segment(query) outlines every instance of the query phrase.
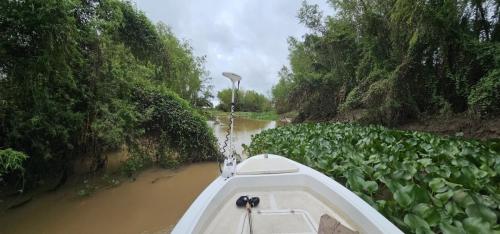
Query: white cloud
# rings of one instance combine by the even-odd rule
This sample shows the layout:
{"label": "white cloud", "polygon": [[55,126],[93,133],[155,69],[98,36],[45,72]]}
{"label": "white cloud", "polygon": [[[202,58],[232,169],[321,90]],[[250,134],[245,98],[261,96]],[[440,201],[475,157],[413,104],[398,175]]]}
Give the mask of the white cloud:
{"label": "white cloud", "polygon": [[[154,22],[162,21],[171,27],[176,36],[189,41],[197,56],[207,55],[207,69],[210,71],[215,92],[230,86],[229,81],[222,77],[221,72],[230,71],[238,74],[243,77],[241,85],[243,89],[253,89],[265,94],[269,93],[270,88],[278,81],[277,73],[282,65],[288,65],[288,47],[287,40],[289,36],[299,37],[306,32],[306,28],[300,24],[296,16],[301,4],[301,0],[215,0],[211,1],[203,0],[136,0],[137,7],[144,12]],[[324,0],[316,0],[307,2],[318,4],[322,10],[330,14],[334,12]]]}

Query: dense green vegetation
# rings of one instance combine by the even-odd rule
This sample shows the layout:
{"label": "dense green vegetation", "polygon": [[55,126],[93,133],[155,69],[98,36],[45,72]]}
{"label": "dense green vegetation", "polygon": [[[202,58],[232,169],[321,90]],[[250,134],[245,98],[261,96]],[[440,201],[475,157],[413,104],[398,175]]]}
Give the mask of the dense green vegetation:
{"label": "dense green vegetation", "polygon": [[[324,17],[317,6],[304,2],[298,14],[299,21],[309,27],[309,32],[301,39],[289,38],[290,68],[285,66],[277,73],[281,80],[272,88],[273,102],[279,114],[295,110],[299,111],[296,122],[336,119],[345,115],[362,122],[395,125],[425,116],[450,115],[464,113],[474,118],[496,118],[500,112],[500,1],[459,1],[434,0],[430,1],[386,0],[365,1],[347,0],[329,0],[336,15]],[[500,144],[439,137],[424,133],[391,130],[377,126],[365,127],[347,124],[300,124],[266,131],[253,137],[249,150],[251,155],[264,152],[284,155],[310,166],[341,182],[382,213],[405,232],[418,233],[490,233],[500,231],[498,220],[500,204]]]}
{"label": "dense green vegetation", "polygon": [[191,106],[203,106],[208,103],[209,93],[204,83],[206,72],[203,66],[204,58],[194,57],[189,45],[178,40],[163,23],[155,27],[143,13],[139,12],[126,2],[115,0],[53,0],[41,1],[29,0],[25,1],[0,1],[0,173],[3,177],[2,183],[13,185],[34,185],[45,176],[59,176],[62,182],[71,170],[73,160],[84,158],[92,163],[91,170],[98,170],[106,164],[106,158],[104,152],[126,146],[133,156],[127,164],[127,170],[133,171],[142,165],[144,160],[153,160],[168,165],[180,162],[213,159],[217,154],[215,139],[202,117]]}
{"label": "dense green vegetation", "polygon": [[[236,105],[235,109],[239,111],[248,112],[265,112],[271,110],[271,103],[269,99],[265,96],[255,91],[251,90],[238,90],[236,96],[235,95],[236,101]],[[217,95],[219,102],[217,109],[228,112],[230,110],[232,93],[232,89],[224,89],[219,91]]]}
{"label": "dense green vegetation", "polygon": [[27,159],[27,155],[21,152],[13,150],[10,148],[6,148],[8,149],[0,150],[0,178],[1,178],[3,174],[9,173],[15,171],[23,171],[24,169],[22,166],[23,161]]}
{"label": "dense green vegetation", "polygon": [[253,137],[252,142],[248,149],[251,155],[262,153],[271,153],[283,155],[312,167],[322,172],[345,185],[378,210],[405,232],[424,233],[440,232],[445,233],[491,233],[500,231],[498,220],[500,204],[500,144],[450,138],[444,138],[425,133],[391,130],[378,126],[365,127],[349,124],[298,124],[267,130]]}
{"label": "dense green vegetation", "polygon": [[425,1],[391,0],[359,1],[355,0],[329,0],[336,13],[325,18],[317,6],[304,3],[298,14],[301,23],[305,24],[310,30],[302,39],[290,38],[289,43],[291,69],[283,68],[280,72],[280,81],[273,89],[273,98],[279,113],[295,110],[300,111],[297,121],[331,119],[339,114],[353,112],[361,113],[358,119],[368,122],[395,125],[423,115],[434,115],[467,112],[476,117],[487,118],[500,114],[500,1],[438,0]]}

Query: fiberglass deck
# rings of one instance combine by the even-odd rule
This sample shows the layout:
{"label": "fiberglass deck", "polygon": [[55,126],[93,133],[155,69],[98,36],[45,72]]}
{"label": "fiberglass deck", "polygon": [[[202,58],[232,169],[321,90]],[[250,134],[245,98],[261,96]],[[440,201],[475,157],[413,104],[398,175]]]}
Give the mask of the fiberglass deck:
{"label": "fiberglass deck", "polygon": [[258,190],[245,192],[238,192],[229,197],[228,202],[222,205],[214,216],[209,219],[210,221],[204,229],[204,233],[249,233],[249,226],[245,209],[236,207],[235,202],[239,196],[245,195],[252,197],[256,196],[260,198],[260,204],[256,207],[252,209],[253,234],[270,233],[317,233],[320,218],[323,214],[327,214],[334,218],[350,229],[357,230],[354,226],[335,211],[333,206],[326,204],[312,194],[303,189],[285,189],[275,190],[262,188]]}

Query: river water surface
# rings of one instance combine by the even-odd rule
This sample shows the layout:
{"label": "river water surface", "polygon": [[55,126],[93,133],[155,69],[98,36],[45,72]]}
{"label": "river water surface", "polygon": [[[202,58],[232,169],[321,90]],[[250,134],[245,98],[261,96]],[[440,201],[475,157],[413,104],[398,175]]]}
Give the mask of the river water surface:
{"label": "river water surface", "polygon": [[[18,208],[0,211],[0,234],[33,234],[100,233],[132,233],[136,234],[163,233],[169,233],[172,228],[194,200],[212,180],[218,176],[218,167],[216,163],[198,163],[171,170],[152,168],[141,172],[134,180],[119,178],[122,182],[117,186],[102,186],[87,197],[82,197],[77,194],[78,189],[82,187],[82,183],[70,183],[55,192],[47,193],[36,197],[30,202]],[[249,144],[251,136],[265,129],[276,127],[276,121],[261,121],[238,118],[235,121],[235,149],[239,155],[243,155],[241,144]],[[208,121],[213,130],[220,143],[224,141],[227,124],[226,118],[218,117],[216,121]],[[110,154],[110,170],[114,170],[119,162],[126,158],[124,153],[119,153]]]}
{"label": "river water surface", "polygon": [[[251,136],[256,134],[266,129],[275,128],[277,123],[274,121],[269,121],[253,120],[242,118],[235,118],[234,127],[233,137],[235,144],[234,143],[236,153],[240,155],[244,158],[248,157],[243,150],[242,144],[250,145],[251,140]],[[227,117],[217,117],[216,121],[208,121],[209,126],[211,126],[218,140],[220,146],[223,146],[226,138],[228,127],[228,121]],[[226,151],[229,152],[229,141]]]}

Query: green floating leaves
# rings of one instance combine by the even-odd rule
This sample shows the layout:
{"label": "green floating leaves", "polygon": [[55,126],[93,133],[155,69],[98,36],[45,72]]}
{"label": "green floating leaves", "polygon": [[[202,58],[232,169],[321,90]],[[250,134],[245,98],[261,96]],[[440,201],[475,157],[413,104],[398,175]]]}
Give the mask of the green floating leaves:
{"label": "green floating leaves", "polygon": [[495,212],[494,212],[485,206],[481,205],[471,205],[466,208],[466,212],[468,216],[473,217],[481,218],[483,220],[488,222],[493,225],[496,224],[497,220],[497,216],[496,216]]}
{"label": "green floating leaves", "polygon": [[442,223],[439,225],[441,232],[442,230],[443,234],[464,234],[466,233],[463,227],[459,227],[446,223]]}
{"label": "green floating leaves", "polygon": [[414,230],[420,230],[417,232],[424,233],[431,233],[430,227],[428,223],[423,219],[416,215],[412,214],[406,214],[404,218],[404,222],[411,228]]}
{"label": "green floating leaves", "polygon": [[437,192],[442,188],[445,186],[445,180],[442,178],[434,178],[429,182],[429,186],[433,192]]}
{"label": "green floating leaves", "polygon": [[435,207],[429,204],[425,203],[419,203],[412,208],[412,212],[427,221],[430,226],[434,226],[440,223],[441,218]]}
{"label": "green floating leaves", "polygon": [[441,206],[447,202],[453,195],[454,194],[453,191],[448,190],[448,191],[435,195],[435,198],[438,200],[435,202],[439,202],[440,206]]}
{"label": "green floating leaves", "polygon": [[413,190],[414,186],[415,185],[406,185],[408,186],[403,186],[396,190],[394,194],[394,198],[398,204],[399,204],[404,207],[408,207],[413,203],[415,199],[415,195]]}
{"label": "green floating leaves", "polygon": [[374,181],[365,181],[365,183],[363,185],[363,190],[364,190],[371,194],[372,193],[373,193],[378,190],[378,184]]}
{"label": "green floating leaves", "polygon": [[291,125],[264,131],[252,138],[252,142],[248,149],[251,155],[262,153],[272,153],[285,156],[314,168],[342,183],[378,210],[405,232],[418,233],[490,233],[500,228],[496,211],[500,206],[500,200],[498,178],[500,170],[500,147],[491,143],[439,137],[424,133],[391,130],[378,126],[359,126],[354,124],[326,123],[324,124],[305,124]]}
{"label": "green floating leaves", "polygon": [[464,227],[468,234],[469,233],[475,233],[479,234],[486,233],[492,233],[491,231],[491,227],[489,223],[485,221],[480,218],[476,217],[469,217],[465,219],[464,219],[463,223]]}

